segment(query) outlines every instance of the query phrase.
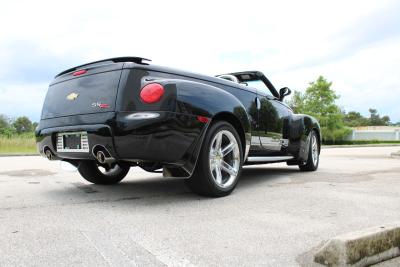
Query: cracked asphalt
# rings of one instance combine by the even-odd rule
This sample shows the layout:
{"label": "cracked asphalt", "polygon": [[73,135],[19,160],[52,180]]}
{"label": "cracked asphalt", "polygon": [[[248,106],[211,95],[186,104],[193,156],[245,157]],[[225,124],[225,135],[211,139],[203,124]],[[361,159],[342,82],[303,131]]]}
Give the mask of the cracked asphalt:
{"label": "cracked asphalt", "polygon": [[231,196],[215,199],[200,197],[189,192],[181,180],[163,178],[158,174],[147,173],[138,168],[132,168],[128,176],[121,184],[113,186],[92,185],[83,180],[77,172],[67,172],[60,169],[58,164],[39,157],[0,157],[0,266],[219,266],[300,266],[308,266],[312,260],[312,250],[330,237],[362,228],[400,221],[400,159],[390,157],[391,153],[399,151],[400,147],[362,147],[358,148],[328,148],[322,150],[320,169],[312,173],[301,172],[295,167],[290,167],[283,164],[257,165],[244,168],[238,187]]}

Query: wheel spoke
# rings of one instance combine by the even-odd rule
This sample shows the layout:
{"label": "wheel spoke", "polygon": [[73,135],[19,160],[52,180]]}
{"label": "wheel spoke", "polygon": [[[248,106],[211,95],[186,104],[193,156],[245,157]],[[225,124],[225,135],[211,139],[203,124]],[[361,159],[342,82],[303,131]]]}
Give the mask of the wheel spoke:
{"label": "wheel spoke", "polygon": [[219,151],[221,149],[222,139],[222,135],[223,135],[221,132],[217,134],[215,144],[215,148],[213,148],[217,151]]}
{"label": "wheel spoke", "polygon": [[315,148],[316,148],[317,144],[316,139],[314,136],[312,139],[312,147]]}
{"label": "wheel spoke", "polygon": [[221,166],[217,164],[215,166],[215,171],[216,175],[215,179],[217,183],[221,185],[222,183],[222,179]]}
{"label": "wheel spoke", "polygon": [[237,170],[224,161],[221,161],[221,170],[222,170],[226,172],[230,175],[235,176],[237,175]]}
{"label": "wheel spoke", "polygon": [[229,143],[228,145],[221,150],[222,156],[226,156],[227,155],[231,152],[232,152],[235,147],[235,144],[233,143]]}
{"label": "wheel spoke", "polygon": [[214,161],[210,161],[210,171],[213,172],[216,168],[216,162]]}

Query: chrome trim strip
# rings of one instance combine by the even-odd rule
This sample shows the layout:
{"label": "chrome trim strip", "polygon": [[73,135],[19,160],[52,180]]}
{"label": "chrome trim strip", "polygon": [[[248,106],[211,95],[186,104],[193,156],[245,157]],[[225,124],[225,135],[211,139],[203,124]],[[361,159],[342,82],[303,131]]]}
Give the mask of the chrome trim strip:
{"label": "chrome trim strip", "polygon": [[292,156],[264,156],[262,157],[249,157],[247,158],[247,162],[267,162],[282,161],[289,160],[295,158]]}

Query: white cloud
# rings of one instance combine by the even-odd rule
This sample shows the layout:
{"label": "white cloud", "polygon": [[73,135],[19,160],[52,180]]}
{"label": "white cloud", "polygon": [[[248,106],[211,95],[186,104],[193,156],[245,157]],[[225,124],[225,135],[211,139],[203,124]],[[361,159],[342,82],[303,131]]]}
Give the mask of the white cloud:
{"label": "white cloud", "polygon": [[[296,89],[305,88],[308,82],[321,74],[333,81],[342,98],[341,102],[347,110],[357,109],[364,112],[371,106],[376,106],[381,113],[390,112],[393,121],[400,120],[400,113],[396,104],[387,100],[387,96],[398,92],[400,85],[400,75],[395,75],[400,63],[397,50],[399,40],[378,40],[372,44],[363,44],[359,34],[368,34],[368,25],[375,25],[374,20],[386,18],[375,15],[400,6],[394,1],[233,1],[213,1],[205,0],[200,2],[176,1],[12,1],[3,4],[0,13],[0,30],[0,87],[14,90],[20,95],[0,94],[0,102],[14,103],[14,109],[0,111],[6,113],[20,114],[19,101],[26,103],[33,96],[22,88],[46,88],[42,85],[50,82],[51,76],[71,66],[98,59],[124,55],[143,56],[153,59],[154,63],[212,75],[231,71],[258,69],[264,72],[279,86],[288,85]],[[38,71],[35,77],[43,70],[43,78],[31,80],[33,70]],[[371,96],[371,92],[375,93],[377,87],[380,91],[379,96]],[[32,108],[31,112],[38,114],[41,110]],[[371,36],[372,41],[380,36]]]}

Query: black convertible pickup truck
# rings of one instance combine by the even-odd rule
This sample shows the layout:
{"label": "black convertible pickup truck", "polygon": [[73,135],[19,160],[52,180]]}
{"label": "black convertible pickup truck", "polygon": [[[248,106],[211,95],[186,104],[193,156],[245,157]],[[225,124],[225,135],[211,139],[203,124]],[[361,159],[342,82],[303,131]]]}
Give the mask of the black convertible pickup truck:
{"label": "black convertible pickup truck", "polygon": [[182,177],[193,192],[214,197],[224,196],[232,192],[238,181],[243,165],[284,162],[290,165],[298,165],[302,171],[314,171],[318,168],[321,138],[319,123],[312,117],[294,113],[282,100],[292,91],[285,87],[277,91],[269,80],[260,71],[252,71],[224,74],[213,77],[152,65],[147,59],[136,57],[120,57],[93,62],[72,68],[58,74],[50,85],[44,104],[40,122],[35,134],[39,152],[50,160],[63,160],[76,166],[83,177],[93,183],[106,185],[118,183],[126,176],[131,166],[138,166],[149,172],[162,172],[165,177]]}

